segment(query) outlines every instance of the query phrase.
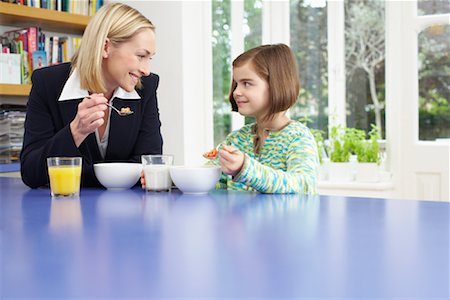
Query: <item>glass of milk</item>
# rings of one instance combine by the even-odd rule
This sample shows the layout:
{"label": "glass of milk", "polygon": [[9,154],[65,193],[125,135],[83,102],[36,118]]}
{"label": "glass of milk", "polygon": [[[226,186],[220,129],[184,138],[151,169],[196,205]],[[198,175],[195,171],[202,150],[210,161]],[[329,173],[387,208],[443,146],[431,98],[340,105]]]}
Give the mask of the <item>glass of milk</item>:
{"label": "glass of milk", "polygon": [[141,155],[145,180],[146,190],[154,192],[171,191],[172,182],[169,171],[170,166],[173,164],[173,155]]}

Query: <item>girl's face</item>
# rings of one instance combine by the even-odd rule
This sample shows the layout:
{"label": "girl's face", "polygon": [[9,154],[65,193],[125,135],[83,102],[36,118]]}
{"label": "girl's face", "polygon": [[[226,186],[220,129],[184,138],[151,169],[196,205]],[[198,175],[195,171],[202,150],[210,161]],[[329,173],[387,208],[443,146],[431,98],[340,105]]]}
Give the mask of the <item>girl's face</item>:
{"label": "girl's face", "polygon": [[247,63],[239,67],[233,67],[233,80],[238,84],[233,92],[233,96],[236,102],[240,114],[246,116],[254,116],[257,120],[265,115],[269,107],[269,87],[267,82],[258,76],[256,72],[252,69],[251,63]]}
{"label": "girl's face", "polygon": [[107,39],[103,53],[103,70],[108,91],[109,92],[113,92],[118,86],[129,92],[134,90],[141,76],[148,76],[150,73],[150,61],[155,52],[155,33],[150,29],[143,29],[130,40],[124,43],[114,46]]}

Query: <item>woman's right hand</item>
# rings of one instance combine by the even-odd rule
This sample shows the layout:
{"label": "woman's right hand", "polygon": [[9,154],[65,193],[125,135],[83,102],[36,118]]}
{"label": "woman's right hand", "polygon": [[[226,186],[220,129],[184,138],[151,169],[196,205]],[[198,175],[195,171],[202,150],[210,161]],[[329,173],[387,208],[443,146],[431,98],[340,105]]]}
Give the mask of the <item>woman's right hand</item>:
{"label": "woman's right hand", "polygon": [[146,190],[145,189],[146,187],[146,183],[145,178],[144,171],[141,171],[140,177],[140,181],[142,189]]}
{"label": "woman's right hand", "polygon": [[104,119],[105,112],[104,112],[107,108],[106,104],[108,101],[104,96],[102,92],[98,94],[92,94],[84,98],[83,101],[78,104],[78,108],[77,113],[74,119],[70,124],[70,129],[75,143],[78,148],[80,145],[88,135],[104,124]]}

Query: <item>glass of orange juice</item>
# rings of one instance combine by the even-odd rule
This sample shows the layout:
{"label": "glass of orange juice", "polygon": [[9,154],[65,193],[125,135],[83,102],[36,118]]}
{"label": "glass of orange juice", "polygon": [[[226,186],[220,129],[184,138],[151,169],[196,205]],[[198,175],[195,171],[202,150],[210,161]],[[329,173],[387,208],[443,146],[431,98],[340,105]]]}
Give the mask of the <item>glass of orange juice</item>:
{"label": "glass of orange juice", "polygon": [[49,157],[47,159],[48,171],[50,182],[51,195],[54,197],[71,197],[79,195],[81,174],[82,161],[82,157]]}

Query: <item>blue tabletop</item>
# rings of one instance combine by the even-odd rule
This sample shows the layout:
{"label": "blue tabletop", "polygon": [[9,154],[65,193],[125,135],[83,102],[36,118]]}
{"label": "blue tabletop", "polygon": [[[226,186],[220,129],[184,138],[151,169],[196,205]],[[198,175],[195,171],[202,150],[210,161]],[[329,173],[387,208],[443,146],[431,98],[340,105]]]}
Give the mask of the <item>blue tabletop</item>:
{"label": "blue tabletop", "polygon": [[165,299],[175,297],[235,299],[252,298],[299,298],[312,299],[330,297],[338,299],[396,298],[431,299],[449,299],[449,203],[336,197],[302,197],[298,195],[265,195],[241,192],[215,191],[207,195],[199,196],[184,195],[178,192],[151,194],[138,189],[116,192],[97,189],[82,189],[80,199],[51,199],[49,189],[29,190],[18,178],[0,178],[1,194],[1,248],[0,299],[25,297],[38,299],[87,298],[117,298]]}
{"label": "blue tabletop", "polygon": [[0,173],[5,172],[16,172],[20,171],[20,164],[19,162],[15,162],[13,163],[1,163],[0,166]]}

